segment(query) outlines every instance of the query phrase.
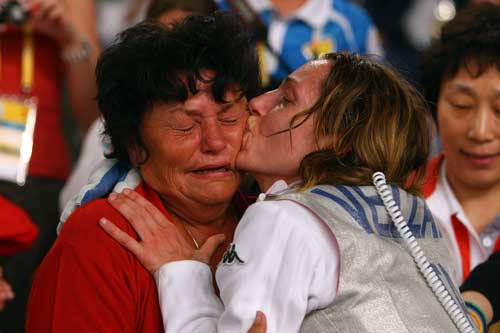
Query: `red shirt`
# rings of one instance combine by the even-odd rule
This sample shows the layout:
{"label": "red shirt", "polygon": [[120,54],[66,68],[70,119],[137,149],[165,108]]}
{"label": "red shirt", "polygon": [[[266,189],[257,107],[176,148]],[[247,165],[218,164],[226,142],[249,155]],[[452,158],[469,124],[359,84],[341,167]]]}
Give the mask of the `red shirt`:
{"label": "red shirt", "polygon": [[[35,96],[38,100],[38,108],[35,126],[33,150],[28,172],[29,176],[41,176],[65,180],[69,174],[70,166],[69,153],[62,133],[61,116],[61,84],[63,77],[63,65],[59,56],[59,48],[56,42],[45,36],[38,34],[33,34],[35,55],[34,60],[35,67],[34,74],[34,83],[32,91],[28,97]],[[23,96],[21,89],[21,57],[23,38],[23,32],[9,31],[0,34],[1,48],[0,94]]]}
{"label": "red shirt", "polygon": [[[104,199],[97,199],[76,210],[64,226],[57,240],[37,271],[32,288],[28,307],[26,331],[31,333],[66,332],[163,332],[163,326],[154,278],[131,254],[104,232],[98,224],[100,218],[104,216],[130,235],[137,239],[137,235],[130,224]],[[157,194],[143,183],[136,190],[168,216]]]}
{"label": "red shirt", "polygon": [[35,240],[38,234],[38,228],[33,223],[31,219],[24,210],[2,196],[0,194],[0,256],[9,256],[19,251],[29,248]]}

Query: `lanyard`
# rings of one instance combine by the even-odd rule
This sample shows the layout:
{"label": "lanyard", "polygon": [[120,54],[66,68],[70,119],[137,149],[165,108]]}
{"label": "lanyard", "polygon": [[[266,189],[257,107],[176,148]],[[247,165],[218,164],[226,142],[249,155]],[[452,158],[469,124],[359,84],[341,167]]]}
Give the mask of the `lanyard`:
{"label": "lanyard", "polygon": [[470,244],[468,230],[455,214],[451,216],[451,220],[453,228],[459,249],[461,259],[462,267],[462,278],[464,282],[470,272]]}
{"label": "lanyard", "polygon": [[31,93],[33,87],[34,79],[34,46],[32,29],[30,25],[26,25],[23,40],[21,66],[21,85],[22,91],[26,94]]}
{"label": "lanyard", "polygon": [[[21,91],[25,94],[30,94],[32,90],[34,82],[34,65],[35,61],[34,56],[35,55],[34,46],[33,34],[32,29],[30,25],[25,25],[24,30],[22,43],[21,58],[21,76],[20,81]],[[1,38],[0,41],[0,76],[1,74],[1,65],[2,61],[1,46]]]}
{"label": "lanyard", "polygon": [[[451,218],[452,225],[459,250],[461,259],[462,267],[462,274],[463,282],[467,278],[470,273],[471,269],[470,239],[468,230],[462,222],[458,218],[455,213]],[[497,237],[493,249],[492,254],[500,250],[500,237]]]}

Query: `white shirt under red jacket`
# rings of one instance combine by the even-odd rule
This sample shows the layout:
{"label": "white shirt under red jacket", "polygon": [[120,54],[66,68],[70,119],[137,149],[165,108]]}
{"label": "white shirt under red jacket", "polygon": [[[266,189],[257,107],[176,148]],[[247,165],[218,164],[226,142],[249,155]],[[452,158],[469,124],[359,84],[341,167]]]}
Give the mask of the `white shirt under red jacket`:
{"label": "white shirt under red jacket", "polygon": [[445,160],[443,155],[438,155],[430,161],[427,167],[427,176],[423,189],[423,194],[430,209],[443,234],[455,262],[455,274],[454,279],[456,284],[460,286],[473,268],[487,259],[492,252],[500,249],[500,215],[480,236],[475,230],[468,219],[461,205],[457,199],[446,177],[445,170]]}

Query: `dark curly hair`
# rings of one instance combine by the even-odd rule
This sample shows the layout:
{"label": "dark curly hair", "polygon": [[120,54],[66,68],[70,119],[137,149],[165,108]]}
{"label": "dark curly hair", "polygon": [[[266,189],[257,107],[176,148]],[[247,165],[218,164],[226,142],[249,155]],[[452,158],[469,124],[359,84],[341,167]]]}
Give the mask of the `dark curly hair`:
{"label": "dark curly hair", "polygon": [[201,75],[202,70],[213,70],[217,75],[208,82],[212,84],[212,93],[216,101],[224,103],[225,90],[236,84],[241,88],[242,95],[250,99],[260,92],[260,81],[258,59],[250,38],[234,15],[223,12],[216,12],[209,15],[190,16],[183,20],[167,27],[155,22],[141,23],[121,33],[114,44],[105,50],[99,58],[96,69],[98,107],[105,118],[105,133],[110,136],[114,150],[107,157],[119,159],[121,162],[130,163],[128,148],[134,146],[144,149],[146,156],[142,163],[150,156],[144,144],[139,131],[143,115],[157,102],[185,101],[190,93],[196,93],[196,81],[201,80],[207,82]]}
{"label": "dark curly hair", "polygon": [[465,67],[472,77],[479,77],[487,70],[494,66],[500,71],[500,7],[489,3],[470,7],[459,12],[453,20],[443,26],[440,38],[434,41],[429,49],[422,55],[422,85],[425,96],[429,102],[434,120],[437,122],[437,112],[436,108],[442,82],[455,76],[460,68]]}

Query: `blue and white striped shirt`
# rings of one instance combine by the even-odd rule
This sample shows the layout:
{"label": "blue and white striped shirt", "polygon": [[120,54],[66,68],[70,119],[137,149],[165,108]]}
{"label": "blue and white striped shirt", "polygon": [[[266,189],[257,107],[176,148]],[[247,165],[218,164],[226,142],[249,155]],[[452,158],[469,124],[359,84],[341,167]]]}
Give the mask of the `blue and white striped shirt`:
{"label": "blue and white striped shirt", "polygon": [[[368,14],[361,7],[346,0],[309,0],[293,13],[285,17],[279,15],[270,0],[247,0],[246,2],[268,27],[268,42],[275,52],[279,54],[293,71],[319,54],[344,50],[366,54],[382,55],[383,53],[377,30]],[[272,54],[267,51],[264,60],[265,72],[275,80],[281,80],[288,74],[285,69]],[[223,10],[232,10],[227,0],[217,0],[219,8]]]}

